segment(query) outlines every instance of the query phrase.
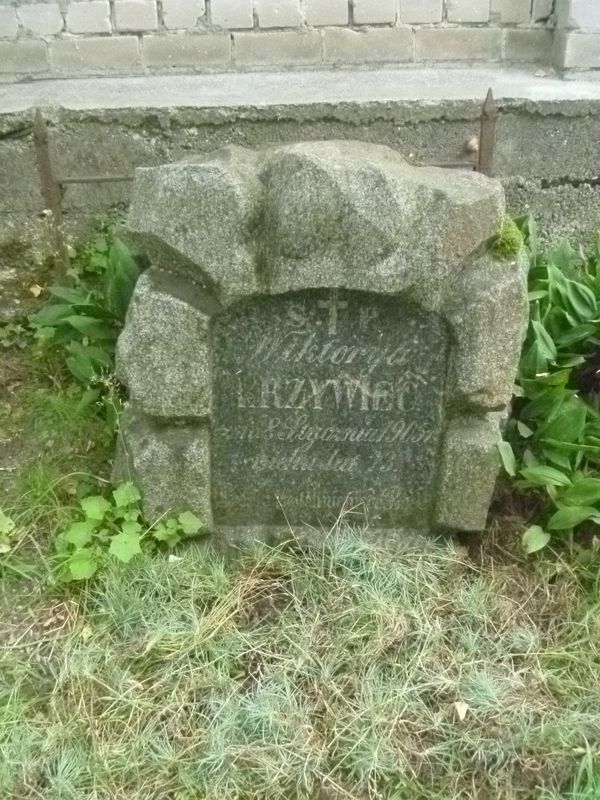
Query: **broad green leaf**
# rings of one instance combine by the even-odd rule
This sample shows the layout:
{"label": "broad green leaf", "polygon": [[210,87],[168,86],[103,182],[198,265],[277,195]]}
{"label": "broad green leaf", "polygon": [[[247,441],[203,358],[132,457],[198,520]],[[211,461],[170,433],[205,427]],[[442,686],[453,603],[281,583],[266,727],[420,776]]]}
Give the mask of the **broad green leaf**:
{"label": "broad green leaf", "polygon": [[587,340],[590,336],[598,330],[598,324],[585,323],[584,324],[578,325],[572,328],[560,336],[557,343],[560,347],[567,347],[578,342]]}
{"label": "broad green leaf", "polygon": [[67,367],[73,376],[80,382],[86,386],[96,374],[96,371],[90,359],[80,354],[67,357],[65,361]]}
{"label": "broad green leaf", "polygon": [[75,551],[69,560],[68,566],[71,577],[75,580],[85,580],[91,578],[96,572],[98,564],[93,552],[88,549],[80,549]]}
{"label": "broad green leaf", "polygon": [[112,367],[112,361],[111,354],[106,348],[89,345],[84,345],[77,341],[73,341],[68,343],[66,347],[67,351],[74,355],[80,355],[88,357],[91,362],[107,369]]}
{"label": "broad green leaf", "polygon": [[528,297],[530,302],[544,298],[548,296],[548,291],[544,289],[529,291]]}
{"label": "broad green leaf", "polygon": [[558,509],[548,522],[548,528],[552,530],[566,530],[574,527],[598,513],[597,509],[591,507],[581,506],[566,506]]}
{"label": "broad green leaf", "polygon": [[543,438],[549,438],[558,441],[563,441],[569,443],[574,443],[578,442],[583,434],[585,427],[587,411],[587,406],[580,398],[574,396],[567,397],[551,420],[539,430],[538,434]]}
{"label": "broad green leaf", "polygon": [[550,461],[553,465],[558,467],[563,470],[566,470],[568,473],[572,471],[571,458],[569,452],[563,449],[561,443],[557,443],[558,446],[556,448],[544,446],[543,453],[545,460]]}
{"label": "broad green leaf", "polygon": [[526,553],[531,554],[544,548],[550,540],[550,535],[537,525],[532,525],[523,533],[522,540],[522,546]]}
{"label": "broad green leaf", "polygon": [[184,534],[191,535],[198,533],[204,524],[202,520],[187,510],[178,516],[178,521]]}
{"label": "broad green leaf", "polygon": [[516,461],[511,445],[506,441],[500,441],[498,444],[498,449],[503,466],[506,472],[511,476],[515,477],[517,468]]}
{"label": "broad green leaf", "polygon": [[173,529],[162,523],[157,523],[152,532],[153,537],[156,541],[165,543],[170,547],[174,547],[181,539],[181,538],[177,531],[177,528]]}
{"label": "broad green leaf", "polygon": [[566,281],[567,291],[569,301],[573,309],[581,319],[586,320],[594,316],[597,309],[597,304],[596,299],[592,291],[584,285],[575,281],[570,280]]}
{"label": "broad green leaf", "polygon": [[543,325],[539,322],[533,320],[532,323],[536,336],[536,340],[540,352],[543,357],[551,361],[555,360],[557,356],[557,351],[553,339]]}
{"label": "broad green leaf", "polygon": [[80,333],[92,340],[110,340],[115,339],[117,334],[115,329],[103,321],[96,318],[81,314],[79,315],[72,315],[65,318],[63,322],[68,324]]}
{"label": "broad green leaf", "polygon": [[138,521],[132,520],[124,520],[121,525],[121,532],[128,534],[139,534],[142,530],[142,525]]}
{"label": "broad green leaf", "polygon": [[111,503],[101,496],[97,495],[87,497],[81,500],[81,506],[87,518],[94,520],[102,520],[107,512],[111,507]]}
{"label": "broad green leaf", "polygon": [[590,506],[600,501],[600,478],[586,477],[574,481],[572,486],[567,488],[561,495],[560,499],[573,505],[586,506]]}
{"label": "broad green leaf", "polygon": [[9,517],[0,509],[0,534],[10,534],[15,528],[15,524],[13,520]]}
{"label": "broad green leaf", "polygon": [[140,540],[139,534],[130,532],[122,532],[112,537],[108,552],[122,562],[127,563],[136,555],[141,553]]}
{"label": "broad green leaf", "polygon": [[90,543],[93,537],[93,533],[98,524],[98,520],[92,519],[85,519],[87,520],[74,523],[68,528],[64,535],[64,540],[74,545],[78,548],[83,548],[85,545]]}
{"label": "broad green leaf", "polygon": [[73,313],[73,308],[71,304],[48,304],[38,311],[29,317],[30,322],[37,327],[53,327],[62,322]]}
{"label": "broad green leaf", "polygon": [[106,295],[109,308],[118,319],[124,319],[139,273],[139,269],[135,260],[127,247],[122,241],[115,239],[109,250],[108,264],[106,276]]}
{"label": "broad green leaf", "polygon": [[91,301],[91,294],[87,290],[63,286],[51,286],[48,290],[50,294],[63,300],[72,305],[89,305]]}
{"label": "broad green leaf", "polygon": [[125,508],[138,502],[141,498],[139,491],[131,481],[120,484],[112,493],[117,508]]}
{"label": "broad green leaf", "polygon": [[521,470],[520,473],[527,481],[535,485],[543,487],[547,485],[560,486],[567,486],[571,485],[571,481],[568,476],[553,467],[542,465],[527,467]]}

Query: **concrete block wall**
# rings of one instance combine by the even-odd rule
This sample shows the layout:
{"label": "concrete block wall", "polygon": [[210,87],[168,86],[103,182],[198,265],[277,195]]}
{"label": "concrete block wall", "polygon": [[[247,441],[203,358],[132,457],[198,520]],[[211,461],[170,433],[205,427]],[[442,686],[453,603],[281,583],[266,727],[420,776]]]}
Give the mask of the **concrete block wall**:
{"label": "concrete block wall", "polygon": [[474,62],[554,64],[563,70],[600,69],[600,0],[0,0],[0,81],[31,77],[67,76],[179,71],[222,71],[232,69],[269,69],[359,64],[429,62]]}
{"label": "concrete block wall", "polygon": [[556,0],[556,8],[555,12],[556,24],[554,60],[558,67],[567,70],[595,70],[600,69],[600,0]]}

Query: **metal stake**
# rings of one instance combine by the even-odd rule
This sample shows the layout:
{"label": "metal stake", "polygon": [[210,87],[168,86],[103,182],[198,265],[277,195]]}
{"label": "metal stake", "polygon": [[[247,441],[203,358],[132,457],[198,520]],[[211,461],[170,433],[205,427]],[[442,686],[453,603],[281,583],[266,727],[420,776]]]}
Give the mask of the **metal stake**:
{"label": "metal stake", "polygon": [[57,276],[65,276],[70,265],[68,250],[63,236],[62,197],[61,187],[54,176],[50,151],[47,127],[40,109],[38,108],[35,113],[33,129],[33,136],[40,178],[42,194],[45,206],[51,215],[50,223],[52,232],[56,263]]}
{"label": "metal stake", "polygon": [[496,124],[498,112],[491,87],[488,92],[481,111],[479,151],[477,170],[478,171],[488,176],[492,176],[494,171],[494,156],[496,133]]}

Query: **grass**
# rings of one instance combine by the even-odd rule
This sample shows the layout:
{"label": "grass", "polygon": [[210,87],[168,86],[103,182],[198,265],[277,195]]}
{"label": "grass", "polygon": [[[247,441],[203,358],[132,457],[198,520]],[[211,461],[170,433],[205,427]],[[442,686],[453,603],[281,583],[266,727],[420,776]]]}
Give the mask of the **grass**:
{"label": "grass", "polygon": [[587,567],[548,552],[532,561],[513,554],[524,511],[513,496],[499,496],[499,513],[482,539],[411,540],[393,552],[341,523],[323,537],[323,546],[304,551],[293,542],[274,548],[251,544],[230,561],[201,546],[180,547],[172,556],[140,557],[125,565],[115,563],[82,587],[53,584],[53,539],[71,518],[82,494],[99,491],[107,482],[114,435],[109,413],[119,401],[110,388],[103,402],[66,376],[63,364],[34,360],[30,340],[17,340],[0,359],[0,450],[1,507],[15,521],[19,539],[8,557],[0,554],[0,800],[385,800],[600,800],[600,572],[592,549]]}
{"label": "grass", "polygon": [[175,558],[141,559],[108,572],[78,595],[65,599],[38,593],[29,630],[21,622],[7,633],[0,668],[0,796],[8,798],[125,798],[133,799],[340,798],[597,798],[600,727],[600,620],[587,595],[568,571],[548,585],[527,565],[477,569],[462,548],[450,542],[417,541],[391,554],[342,527],[328,535],[322,548],[304,552],[255,546],[230,565],[205,549],[187,548]]}

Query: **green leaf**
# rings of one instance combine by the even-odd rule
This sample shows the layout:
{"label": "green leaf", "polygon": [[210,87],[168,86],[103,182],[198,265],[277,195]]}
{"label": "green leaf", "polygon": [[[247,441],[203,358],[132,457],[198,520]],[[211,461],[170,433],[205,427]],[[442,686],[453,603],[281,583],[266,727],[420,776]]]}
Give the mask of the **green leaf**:
{"label": "green leaf", "polygon": [[0,509],[0,534],[10,534],[15,528],[15,524],[13,520],[9,517]]}
{"label": "green leaf", "polygon": [[553,339],[543,325],[539,322],[533,320],[532,325],[534,329],[536,337],[536,341],[540,352],[543,357],[551,361],[555,360],[557,356],[557,351]]}
{"label": "green leaf", "polygon": [[538,432],[539,436],[569,443],[575,443],[579,441],[583,434],[585,427],[587,411],[587,406],[580,398],[573,396],[566,398],[554,416]]}
{"label": "green leaf", "polygon": [[112,493],[117,508],[125,508],[138,502],[141,498],[139,491],[131,481],[120,484]]}
{"label": "green leaf", "polygon": [[122,532],[112,537],[108,552],[122,562],[127,563],[136,555],[141,553],[140,540],[139,534],[131,532]]}
{"label": "green leaf", "polygon": [[531,554],[544,548],[550,540],[550,535],[537,525],[532,525],[523,533],[522,540],[522,546],[526,553]]}
{"label": "green leaf", "polygon": [[528,292],[528,298],[530,302],[544,298],[548,296],[548,291],[544,289],[536,290]]}
{"label": "green leaf", "polygon": [[187,511],[178,516],[178,521],[184,534],[189,535],[195,535],[203,526],[203,521],[191,512]]}
{"label": "green leaf", "polygon": [[94,520],[103,520],[106,513],[111,507],[111,503],[100,495],[96,495],[87,497],[81,500],[81,506],[87,518]]}
{"label": "green leaf", "polygon": [[519,420],[517,422],[517,428],[520,435],[524,438],[530,438],[533,434],[533,430]]}
{"label": "green leaf", "polygon": [[48,290],[50,294],[63,300],[70,305],[89,305],[91,301],[91,296],[90,292],[80,288],[79,289],[63,286],[51,286]]}
{"label": "green leaf", "polygon": [[117,332],[115,328],[96,318],[81,314],[79,315],[72,315],[65,318],[63,322],[68,324],[83,335],[93,340],[112,340],[117,338]]}
{"label": "green leaf", "polygon": [[597,303],[594,294],[589,288],[582,284],[571,280],[566,281],[568,299],[573,309],[581,319],[586,320],[594,316],[597,309]]}
{"label": "green leaf", "polygon": [[591,477],[576,479],[571,487],[568,487],[561,495],[560,499],[573,505],[586,506],[592,505],[600,501],[600,479]]}
{"label": "green leaf", "polygon": [[527,481],[537,486],[545,487],[546,485],[561,486],[567,486],[571,485],[571,481],[568,476],[558,470],[549,466],[541,465],[523,468],[520,473]]}
{"label": "green leaf", "polygon": [[128,534],[139,534],[142,530],[142,525],[138,521],[132,520],[124,520],[121,525],[121,532]]}
{"label": "green leaf", "polygon": [[153,537],[156,541],[165,543],[170,547],[174,547],[181,539],[177,531],[177,528],[174,529],[169,527],[163,523],[157,523],[152,532]]}
{"label": "green leaf", "polygon": [[590,323],[585,323],[576,326],[567,331],[559,337],[557,344],[561,347],[566,347],[581,341],[585,341],[598,330],[598,325]]}
{"label": "green leaf", "polygon": [[108,265],[106,277],[106,295],[109,308],[118,319],[124,320],[133,290],[139,275],[139,269],[135,260],[126,245],[120,239],[115,239],[109,250]]}
{"label": "green leaf", "polygon": [[53,327],[62,322],[73,313],[73,308],[71,304],[59,304],[53,303],[45,306],[34,314],[30,315],[29,320],[35,327]]}
{"label": "green leaf", "polygon": [[83,548],[85,545],[90,543],[93,537],[93,533],[98,524],[98,520],[88,519],[87,520],[74,523],[68,528],[64,535],[64,540],[78,548]]}
{"label": "green leaf", "polygon": [[506,441],[500,441],[498,444],[498,448],[502,463],[505,470],[509,475],[514,477],[516,474],[517,466],[515,457],[511,445]]}
{"label": "green leaf", "polygon": [[566,506],[558,509],[548,522],[548,528],[552,530],[566,530],[574,527],[598,513],[597,509],[591,507],[579,506]]}
{"label": "green leaf", "polygon": [[71,577],[75,580],[85,580],[91,578],[96,572],[98,565],[93,552],[89,549],[80,549],[75,551],[68,561],[68,566]]}
{"label": "green leaf", "polygon": [[93,379],[96,374],[96,371],[90,359],[78,353],[76,356],[67,357],[65,361],[67,367],[73,376],[80,382],[86,385]]}

